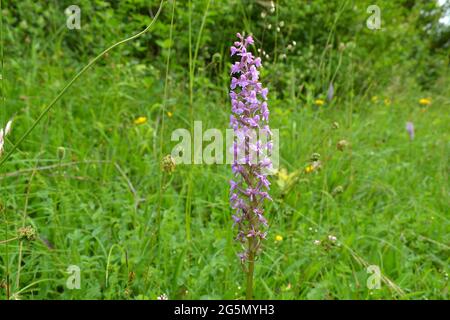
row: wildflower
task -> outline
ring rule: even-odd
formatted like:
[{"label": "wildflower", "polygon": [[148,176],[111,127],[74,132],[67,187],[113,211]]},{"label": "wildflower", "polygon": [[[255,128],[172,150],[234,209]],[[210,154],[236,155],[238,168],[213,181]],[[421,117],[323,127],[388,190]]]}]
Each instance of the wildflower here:
[{"label": "wildflower", "polygon": [[317,160],[312,160],[312,163],[305,168],[305,173],[307,173],[307,174],[317,170],[321,169],[321,163],[319,159],[320,158],[320,154],[316,153],[311,156],[311,159],[315,159]]},{"label": "wildflower", "polygon": [[339,129],[339,123],[335,121],[332,123],[332,128],[335,129]]},{"label": "wildflower", "polygon": [[409,135],[411,141],[412,140],[413,140],[415,135],[414,124],[411,122],[407,122],[406,125],[406,129]]},{"label": "wildflower", "polygon": [[317,99],[314,101],[315,105],[319,106],[323,106],[325,103],[325,101],[321,99]]},{"label": "wildflower", "polygon": [[275,5],[273,1],[271,1],[271,2],[270,6],[271,4],[270,12],[273,13],[275,12]]},{"label": "wildflower", "polygon": [[168,113],[167,111],[167,115],[169,118],[173,116],[173,113],[169,111]]},{"label": "wildflower", "polygon": [[0,156],[2,155],[4,147],[4,138],[11,132],[12,120],[9,120],[6,125],[4,129],[2,127],[0,130]]},{"label": "wildflower", "polygon": [[170,155],[166,155],[161,161],[161,167],[163,171],[170,174],[175,171],[176,166],[175,159]]},{"label": "wildflower", "polygon": [[277,242],[281,242],[283,239],[284,238],[280,235],[276,235],[275,240]]},{"label": "wildflower", "polygon": [[372,96],[371,100],[373,103],[377,103],[378,101],[378,96]]},{"label": "wildflower", "polygon": [[294,39],[292,42],[293,47],[294,46],[295,47],[297,43],[296,42]]},{"label": "wildflower", "polygon": [[134,124],[136,125],[140,125],[145,123],[147,122],[147,118],[143,116],[141,116],[139,117],[134,120]]},{"label": "wildflower", "polygon": [[264,11],[262,12],[261,13],[261,18],[265,19],[267,15],[268,14]]},{"label": "wildflower", "polygon": [[277,29],[277,32],[279,32],[281,31],[280,27],[277,27],[276,31]]},{"label": "wildflower", "polygon": [[349,146],[349,142],[346,140],[340,140],[337,144],[337,149],[340,151],[342,151]]},{"label": "wildflower", "polygon": [[422,105],[427,106],[431,104],[431,98],[422,98],[420,99],[419,100],[419,104]]},{"label": "wildflower", "polygon": [[[269,113],[267,103],[268,88],[263,88],[259,80],[259,69],[261,65],[261,59],[254,56],[247,48],[249,44],[253,44],[253,38],[249,36],[245,38],[238,33],[239,42],[235,42],[232,51],[240,59],[233,66],[231,71],[232,75],[230,98],[231,98],[232,112],[230,124],[233,128],[237,138],[233,145],[234,157],[232,168],[235,178],[230,183],[230,203],[235,212],[233,220],[238,229],[237,240],[248,245],[246,250],[238,255],[242,263],[246,262],[253,263],[255,256],[260,248],[262,240],[266,238],[266,233],[262,230],[267,224],[264,214],[263,205],[266,198],[271,200],[268,192],[270,184],[265,173],[264,169],[272,170],[272,165],[268,156],[271,152],[272,142],[264,142],[257,140],[255,146],[251,143],[253,139],[252,130],[258,128],[266,134],[266,138],[270,141],[271,133],[268,123]],[[246,154],[242,160],[238,157],[238,153]],[[254,149],[254,154],[249,151]]]},{"label": "wildflower", "polygon": [[391,104],[391,99],[387,98],[384,99],[384,103],[386,106],[390,106]]},{"label": "wildflower", "polygon": [[328,235],[328,240],[332,242],[336,242],[337,240],[337,238],[336,237],[332,235]]},{"label": "wildflower", "polygon": [[314,239],[313,244],[318,246],[319,244],[320,246],[321,242],[320,240],[315,240]]},{"label": "wildflower", "polygon": [[272,25],[270,24],[266,27],[270,30],[272,27]]},{"label": "wildflower", "polygon": [[157,297],[157,300],[168,300],[168,296],[165,294],[161,294],[161,295]]},{"label": "wildflower", "polygon": [[30,226],[25,226],[27,227],[22,227],[18,229],[18,238],[21,240],[34,241],[36,238],[36,232],[34,228]]}]

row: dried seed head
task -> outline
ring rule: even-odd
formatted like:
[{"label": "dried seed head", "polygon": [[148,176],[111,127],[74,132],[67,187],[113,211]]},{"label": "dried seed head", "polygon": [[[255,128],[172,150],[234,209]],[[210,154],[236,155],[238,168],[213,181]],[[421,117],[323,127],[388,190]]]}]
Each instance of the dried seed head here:
[{"label": "dried seed head", "polygon": [[18,234],[19,240],[21,240],[34,241],[36,238],[37,237],[36,232],[34,228],[30,226],[25,226],[27,227],[22,227],[18,229]]},{"label": "dried seed head", "polygon": [[337,144],[337,149],[340,151],[342,151],[349,146],[349,142],[345,140],[340,140]]},{"label": "dried seed head", "polygon": [[161,165],[162,171],[163,171],[170,174],[174,172],[176,167],[176,164],[174,158],[170,155],[166,155],[161,161]]},{"label": "dried seed head", "polygon": [[133,282],[136,276],[135,272],[134,271],[130,271],[128,275],[128,283],[129,283]]},{"label": "dried seed head", "polygon": [[130,298],[131,294],[132,294],[132,290],[129,288],[125,288],[124,293],[124,295],[126,298]]}]

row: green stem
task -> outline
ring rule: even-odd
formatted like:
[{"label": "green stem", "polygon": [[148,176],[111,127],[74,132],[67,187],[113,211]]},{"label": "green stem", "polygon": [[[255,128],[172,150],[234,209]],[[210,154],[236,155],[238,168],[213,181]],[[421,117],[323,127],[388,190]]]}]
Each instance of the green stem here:
[{"label": "green stem", "polygon": [[5,244],[19,239],[19,237],[15,237],[10,239],[0,241],[0,244]]},{"label": "green stem", "polygon": [[255,256],[256,256],[254,251],[252,248],[254,239],[250,237],[249,242],[249,247],[248,264],[246,288],[246,299],[248,300],[252,300],[253,298],[253,280],[254,272]]},{"label": "green stem", "polygon": [[163,6],[164,1],[161,1],[159,8],[150,24],[142,31],[130,37],[120,41],[114,44],[102,52],[92,60],[80,71],[75,75],[72,79],[49,104],[45,108],[34,122],[21,137],[18,141],[12,148],[0,161],[0,167],[4,164],[17,148],[28,136],[34,129],[43,118],[52,108],[60,99],[65,93],[75,82],[78,78],[82,75],[94,64],[102,57],[107,53],[116,47],[120,45],[135,39],[146,33],[151,27],[157,19],[160,13]]}]

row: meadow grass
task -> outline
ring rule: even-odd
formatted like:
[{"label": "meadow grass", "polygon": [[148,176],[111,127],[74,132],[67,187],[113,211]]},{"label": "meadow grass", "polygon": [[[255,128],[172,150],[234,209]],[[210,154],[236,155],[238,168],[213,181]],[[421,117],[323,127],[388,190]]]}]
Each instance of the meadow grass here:
[{"label": "meadow grass", "polygon": [[[201,36],[209,6],[208,1],[201,15],[200,30],[193,30],[189,19],[189,64],[185,72],[172,71],[170,46],[164,63],[143,63],[137,59],[121,57],[120,51],[112,51],[73,85],[1,167],[0,290],[0,299],[155,299],[165,292],[171,299],[245,299],[244,277],[236,255],[240,249],[234,240],[236,231],[232,227],[228,182],[232,169],[227,165],[178,165],[174,173],[163,175],[159,162],[174,146],[169,134],[176,128],[192,129],[193,120],[201,120],[204,128],[227,128],[229,119],[228,68],[223,59],[218,67],[216,81],[208,81],[198,60]],[[280,173],[271,177],[273,202],[266,207],[270,228],[263,252],[256,263],[254,297],[264,299],[448,299],[450,232],[448,167],[449,151],[449,120],[448,74],[431,91],[423,92],[408,81],[393,81],[390,86],[356,95],[352,86],[357,66],[350,62],[342,71],[340,57],[337,66],[324,48],[315,85],[324,86],[339,73],[341,83],[332,102],[317,107],[312,96],[299,92],[295,78],[290,79],[289,95],[276,92],[269,81],[278,75],[262,74],[268,78],[272,128],[280,129]],[[9,80],[1,83],[7,100],[1,115],[14,115],[13,131],[6,144],[6,152],[31,127],[48,104],[82,66],[75,67],[59,59],[42,55],[32,47],[27,58],[9,58],[5,73]],[[66,287],[67,269],[72,264],[81,268],[81,289],[72,291]],[[369,289],[367,267],[376,265],[382,272],[380,289]],[[13,240],[18,229],[29,225],[36,229],[38,237],[35,241]],[[312,153],[320,153],[321,169],[306,173]],[[410,140],[405,128],[406,121],[413,121],[416,131],[415,140]],[[432,97],[431,106],[420,106],[419,98]],[[142,116],[148,119],[138,126],[133,120]],[[336,145],[343,139],[349,144],[340,150]],[[246,16],[243,22],[247,26],[252,23]]]},{"label": "meadow grass", "polygon": [[[162,107],[160,98],[165,89],[152,66],[123,61],[126,67],[121,68],[107,60],[77,83],[23,143],[4,166],[2,176],[2,220],[0,239],[6,239],[24,225],[33,225],[40,238],[32,243],[13,241],[1,245],[2,273],[11,279],[11,296],[15,298],[96,299],[134,298],[153,299],[165,292],[172,298],[192,299],[205,298],[244,298],[243,275],[237,262],[228,196],[229,165],[179,165],[162,186],[161,205],[160,254],[152,247],[158,203],[160,166],[159,138],[154,128]],[[433,96],[433,105],[423,108],[416,101],[425,94],[390,87],[375,103],[370,99],[341,100],[319,107],[278,99],[272,100],[272,127],[280,129],[281,167],[296,175],[290,179],[281,175],[272,177],[274,202],[267,208],[270,228],[264,251],[256,265],[255,298],[294,299],[448,298],[449,227],[448,204],[448,117],[443,108],[449,100],[438,92],[425,93]],[[45,104],[73,70],[45,63],[18,61],[10,71],[17,75],[5,88],[9,98],[8,114],[15,113],[14,136],[18,137],[30,126]],[[196,84],[194,120],[203,120],[204,127],[227,128],[229,106],[225,88],[208,89]],[[162,154],[168,154],[173,146],[168,133],[179,127],[189,128],[189,87],[169,78],[171,92],[164,108],[174,114],[166,119]],[[366,286],[368,265],[378,265],[384,277],[380,290],[370,290]],[[69,264],[81,267],[81,290],[68,290],[65,285]],[[307,175],[304,170],[313,152],[321,153],[322,169]],[[417,136],[411,142],[405,129],[405,121],[414,121]],[[190,214],[191,239],[187,242],[186,209]],[[350,145],[340,152],[335,145],[343,138]],[[139,126],[132,122],[139,116],[146,116],[149,121]],[[58,147],[65,147],[64,159],[58,157]],[[337,243],[327,243],[329,234],[337,237]],[[383,95],[393,100],[388,106],[383,101]],[[186,196],[191,196],[190,207],[186,208]],[[333,192],[340,185],[342,193]]]}]

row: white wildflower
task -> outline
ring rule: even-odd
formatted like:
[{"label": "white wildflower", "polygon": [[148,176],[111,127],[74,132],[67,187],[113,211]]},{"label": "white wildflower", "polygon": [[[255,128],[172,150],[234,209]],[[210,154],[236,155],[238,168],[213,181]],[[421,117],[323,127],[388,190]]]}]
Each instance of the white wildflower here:
[{"label": "white wildflower", "polygon": [[1,128],[0,129],[0,156],[2,155],[4,148],[4,138],[11,132],[12,120],[9,120],[6,125],[5,129]]},{"label": "white wildflower", "polygon": [[6,136],[10,133],[12,124],[12,120],[9,120],[6,125],[5,130],[5,136]]},{"label": "white wildflower", "polygon": [[275,12],[275,5],[273,1],[271,1],[271,5],[270,12],[273,13]]},{"label": "white wildflower", "polygon": [[168,300],[168,296],[165,294],[161,294],[161,295],[157,297],[157,300]]}]

